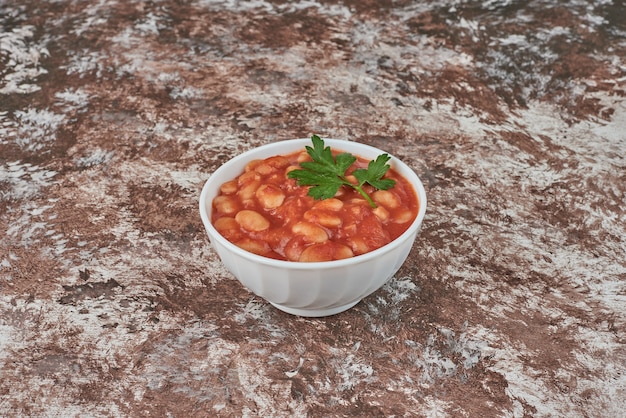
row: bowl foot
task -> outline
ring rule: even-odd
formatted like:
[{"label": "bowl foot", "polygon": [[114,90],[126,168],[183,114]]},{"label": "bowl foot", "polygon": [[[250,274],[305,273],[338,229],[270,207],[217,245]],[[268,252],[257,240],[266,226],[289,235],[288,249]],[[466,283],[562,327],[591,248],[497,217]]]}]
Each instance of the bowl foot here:
[{"label": "bowl foot", "polygon": [[296,308],[292,308],[284,306],[270,302],[273,306],[282,311],[290,314],[299,316],[304,317],[321,317],[334,315],[340,313],[349,309],[361,301],[359,300],[348,304],[337,307],[326,309],[314,309]]}]

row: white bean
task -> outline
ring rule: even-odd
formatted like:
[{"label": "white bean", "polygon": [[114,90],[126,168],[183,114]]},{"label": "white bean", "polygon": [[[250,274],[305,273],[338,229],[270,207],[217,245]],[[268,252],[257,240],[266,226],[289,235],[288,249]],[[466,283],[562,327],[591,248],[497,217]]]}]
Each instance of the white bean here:
[{"label": "white bean", "polygon": [[322,228],[312,223],[302,221],[297,223],[292,226],[292,233],[297,234],[303,235],[306,241],[311,242],[319,243],[324,242],[328,240],[328,235],[326,231]]},{"label": "white bean", "polygon": [[413,219],[414,215],[412,211],[408,209],[404,209],[396,213],[393,218],[393,222],[398,223],[405,223],[410,221]]},{"label": "white bean", "polygon": [[344,204],[341,200],[334,198],[330,198],[321,201],[317,203],[312,207],[315,209],[335,211],[339,211],[342,208]]},{"label": "white bean", "polygon": [[250,172],[255,169],[258,165],[262,163],[263,160],[259,159],[255,159],[257,160],[253,160],[247,163],[244,170],[246,173]]},{"label": "white bean", "polygon": [[377,203],[382,205],[389,209],[393,209],[399,207],[401,203],[399,197],[392,192],[388,190],[376,190],[372,195],[373,200]]},{"label": "white bean", "polygon": [[377,208],[373,209],[373,211],[372,211],[380,221],[384,222],[388,220],[389,218],[389,211],[382,206],[378,206]]},{"label": "white bean", "polygon": [[234,230],[239,229],[239,225],[234,218],[230,217],[221,217],[216,220],[213,225],[216,229],[217,230],[221,233],[228,230]]},{"label": "white bean", "polygon": [[261,179],[261,177],[257,172],[253,171],[248,171],[241,175],[237,178],[237,181],[240,186],[251,181],[256,180],[258,180],[257,181]]},{"label": "white bean", "polygon": [[314,244],[304,249],[300,255],[299,260],[301,262],[312,262],[329,261],[333,259],[332,251],[330,251],[330,247],[326,246],[323,244]]},{"label": "white bean", "polygon": [[235,218],[238,224],[243,228],[249,231],[262,231],[268,229],[270,225],[270,223],[267,219],[257,212],[252,210],[241,210],[236,214]]},{"label": "white bean", "polygon": [[341,244],[329,242],[324,243],[314,244],[304,249],[299,258],[299,261],[304,262],[314,262],[336,260],[353,257],[354,255],[352,251],[348,246]]},{"label": "white bean", "polygon": [[222,193],[227,194],[232,194],[236,192],[238,188],[238,184],[235,180],[231,180],[221,185],[220,190]]},{"label": "white bean", "polygon": [[297,160],[298,164],[299,163],[307,161],[311,161],[311,159],[307,152],[302,152],[298,155]]},{"label": "white bean", "polygon": [[337,227],[342,224],[342,219],[337,215],[323,211],[316,210],[312,208],[304,213],[304,219],[310,222],[316,223],[323,226],[328,227]]},{"label": "white bean", "polygon": [[241,200],[245,201],[251,199],[254,195],[261,183],[257,180],[254,180],[249,182],[242,186],[240,190],[237,193]]},{"label": "white bean", "polygon": [[355,185],[359,183],[359,182],[355,176],[353,175],[346,175],[345,177],[350,183],[355,184]]},{"label": "white bean", "polygon": [[219,217],[213,224],[220,234],[230,241],[238,240],[244,235],[239,225],[234,218],[230,217]]},{"label": "white bean", "polygon": [[358,237],[354,237],[350,239],[349,238],[349,243],[354,254],[363,254],[368,252],[369,248],[365,241],[362,238]]},{"label": "white bean", "polygon": [[336,244],[335,249],[334,256],[333,258],[337,260],[341,259],[350,258],[354,256],[354,254],[351,248],[345,245],[341,244]]},{"label": "white bean", "polygon": [[301,169],[301,167],[299,166],[293,165],[289,165],[285,170],[285,175],[287,178],[288,173],[295,170]]},{"label": "white bean", "polygon": [[273,185],[269,184],[262,185],[256,190],[255,195],[261,204],[265,209],[273,209],[279,207],[283,203],[285,198],[285,194],[277,187]]},{"label": "white bean", "polygon": [[288,260],[293,261],[298,261],[303,250],[306,244],[302,236],[295,236],[289,240],[285,246],[284,250],[285,256]]},{"label": "white bean", "polygon": [[285,167],[289,165],[289,161],[286,157],[282,156],[274,156],[268,158],[264,160],[264,163],[272,167],[277,168],[281,168]]},{"label": "white bean", "polygon": [[254,171],[262,175],[262,176],[266,176],[270,174],[277,169],[264,162],[254,167]]},{"label": "white bean", "polygon": [[261,255],[268,253],[270,249],[268,244],[258,240],[253,239],[246,237],[236,242],[236,245],[245,250],[256,254]]},{"label": "white bean", "polygon": [[221,195],[214,198],[213,203],[217,211],[223,214],[234,214],[238,210],[239,206],[236,200],[229,196]]}]

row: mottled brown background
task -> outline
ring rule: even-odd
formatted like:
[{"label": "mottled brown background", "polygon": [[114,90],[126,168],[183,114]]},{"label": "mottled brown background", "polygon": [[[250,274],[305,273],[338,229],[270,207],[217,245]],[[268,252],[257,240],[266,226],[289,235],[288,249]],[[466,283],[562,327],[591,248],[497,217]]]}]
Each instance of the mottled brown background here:
[{"label": "mottled brown background", "polygon": [[[622,0],[567,1],[244,1],[0,0],[0,417],[37,417],[390,416],[401,417],[620,417],[626,409],[626,7]],[[197,211],[199,189],[217,166],[252,146],[314,134],[376,145],[405,160],[426,183],[429,211],[409,259],[395,277],[384,287],[347,312],[329,318],[307,319],[285,315],[245,290],[222,266],[209,244]]]}]

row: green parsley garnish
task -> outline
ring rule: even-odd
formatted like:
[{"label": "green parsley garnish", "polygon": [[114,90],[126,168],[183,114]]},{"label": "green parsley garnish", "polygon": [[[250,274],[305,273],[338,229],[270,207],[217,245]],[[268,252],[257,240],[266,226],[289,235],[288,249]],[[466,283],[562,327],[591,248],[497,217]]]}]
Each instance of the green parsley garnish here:
[{"label": "green parsley garnish", "polygon": [[306,146],[307,152],[313,161],[300,163],[301,169],[292,170],[288,174],[288,178],[295,178],[299,186],[313,186],[308,190],[308,195],[318,200],[333,198],[341,186],[345,185],[353,188],[365,198],[372,208],[378,207],[368,194],[362,189],[366,183],[380,190],[387,190],[395,185],[395,180],[383,177],[390,167],[387,163],[391,157],[386,153],[379,155],[376,159],[369,162],[367,169],[361,168],[355,170],[351,173],[357,180],[357,184],[350,182],[346,176],[346,171],[358,158],[349,153],[339,153],[334,157],[330,147],[325,147],[324,141],[318,135],[313,135],[311,139],[314,147]]}]

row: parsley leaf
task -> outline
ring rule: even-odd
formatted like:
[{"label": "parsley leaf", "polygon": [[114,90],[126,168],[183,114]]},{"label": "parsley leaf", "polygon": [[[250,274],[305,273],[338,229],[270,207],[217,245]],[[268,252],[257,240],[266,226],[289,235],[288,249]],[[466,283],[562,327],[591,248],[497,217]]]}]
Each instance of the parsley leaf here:
[{"label": "parsley leaf", "polygon": [[380,154],[375,161],[370,161],[367,169],[358,169],[353,172],[353,174],[358,180],[360,185],[367,183],[378,189],[387,190],[395,185],[395,181],[392,179],[384,179],[382,178],[390,167],[387,163],[391,157],[387,154]]},{"label": "parsley leaf", "polygon": [[312,186],[307,194],[315,199],[321,200],[334,197],[342,185],[354,188],[367,200],[371,207],[376,208],[376,204],[362,188],[367,183],[377,189],[386,190],[395,185],[395,180],[383,177],[390,167],[387,163],[391,157],[387,154],[381,154],[374,160],[369,162],[367,169],[361,168],[357,169],[352,173],[357,180],[357,184],[350,182],[346,176],[346,171],[358,158],[349,153],[341,153],[333,156],[330,146],[326,147],[323,140],[317,134],[311,137],[313,147],[309,146],[305,147],[312,161],[299,163],[303,169],[292,170],[288,174],[288,178],[295,178],[299,186]]}]

